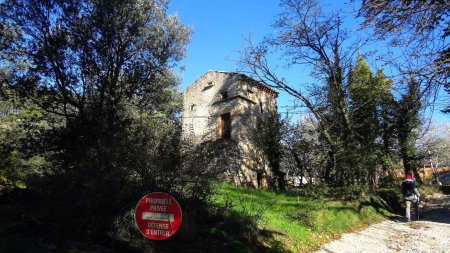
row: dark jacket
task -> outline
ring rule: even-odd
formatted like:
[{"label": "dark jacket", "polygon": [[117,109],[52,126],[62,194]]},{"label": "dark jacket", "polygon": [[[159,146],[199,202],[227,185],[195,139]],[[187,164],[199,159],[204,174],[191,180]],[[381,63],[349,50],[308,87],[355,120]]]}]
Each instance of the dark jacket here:
[{"label": "dark jacket", "polygon": [[416,186],[416,184],[414,180],[412,179],[405,179],[402,183],[402,193],[405,200],[412,201],[417,201],[420,196],[420,194]]}]

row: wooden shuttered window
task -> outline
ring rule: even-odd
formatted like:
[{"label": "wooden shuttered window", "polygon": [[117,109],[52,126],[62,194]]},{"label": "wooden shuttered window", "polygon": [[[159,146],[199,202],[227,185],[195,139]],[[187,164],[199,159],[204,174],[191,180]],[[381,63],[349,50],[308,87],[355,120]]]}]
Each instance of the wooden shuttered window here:
[{"label": "wooden shuttered window", "polygon": [[230,113],[224,113],[226,114],[221,114],[220,117],[218,124],[217,133],[218,138],[221,139],[231,139],[231,117]]}]

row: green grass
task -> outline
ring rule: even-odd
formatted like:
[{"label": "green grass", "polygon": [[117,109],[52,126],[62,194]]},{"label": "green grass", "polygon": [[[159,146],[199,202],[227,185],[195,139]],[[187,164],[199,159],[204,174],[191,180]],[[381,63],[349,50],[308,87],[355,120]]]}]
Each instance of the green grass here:
[{"label": "green grass", "polygon": [[[156,252],[234,252],[239,253],[274,252],[278,253],[293,252],[311,252],[317,249],[323,244],[345,233],[385,219],[380,213],[385,212],[383,207],[398,203],[398,188],[383,190],[384,199],[391,199],[385,206],[381,200],[377,211],[373,206],[375,197],[365,194],[357,194],[358,188],[345,188],[351,190],[351,195],[335,188],[331,191],[325,187],[302,188],[297,192],[281,192],[265,191],[236,187],[221,182],[215,189],[213,204],[204,207],[205,213],[200,212],[195,216],[195,209],[191,209],[190,219],[183,219],[182,229],[168,242],[152,243]],[[128,249],[132,249],[136,252],[148,252],[147,247],[140,235],[130,241],[111,241],[114,246],[97,241],[54,236],[53,231],[39,224],[42,219],[39,211],[33,212],[35,203],[28,203],[28,197],[15,194],[3,199],[0,206],[0,252],[105,252],[108,247],[119,252],[129,252]],[[322,197],[329,193],[333,193],[333,198]],[[190,213],[185,209],[185,213]]]},{"label": "green grass", "polygon": [[247,217],[247,222],[256,226],[254,233],[258,242],[273,252],[311,252],[317,249],[323,244],[337,237],[343,233],[386,219],[370,205],[361,205],[356,201],[341,201],[320,197],[312,198],[298,196],[294,193],[263,191],[236,187],[226,184],[219,184],[213,199],[214,203],[225,208],[229,211],[230,218]]},{"label": "green grass", "polygon": [[437,192],[439,192],[439,186],[435,184],[430,185],[426,185],[425,184],[418,186],[418,189],[421,195],[421,198],[426,198],[428,196],[432,195]]}]

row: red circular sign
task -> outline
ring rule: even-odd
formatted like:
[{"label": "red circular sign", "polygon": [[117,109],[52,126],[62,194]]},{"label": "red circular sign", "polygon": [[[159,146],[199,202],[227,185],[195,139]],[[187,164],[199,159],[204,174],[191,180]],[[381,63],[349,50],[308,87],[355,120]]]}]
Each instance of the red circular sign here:
[{"label": "red circular sign", "polygon": [[181,225],[182,219],[182,213],[181,208],[177,201],[171,196],[167,194],[159,192],[154,192],[147,195],[140,199],[136,207],[135,218],[136,224],[141,233],[146,237],[153,240],[163,240],[168,238],[177,232]]}]

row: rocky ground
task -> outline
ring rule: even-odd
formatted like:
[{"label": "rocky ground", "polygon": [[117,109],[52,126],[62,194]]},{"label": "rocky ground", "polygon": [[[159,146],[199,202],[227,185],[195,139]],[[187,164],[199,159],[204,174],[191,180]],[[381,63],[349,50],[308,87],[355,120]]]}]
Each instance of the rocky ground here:
[{"label": "rocky ground", "polygon": [[437,193],[422,201],[420,207],[420,221],[406,222],[406,218],[402,217],[373,225],[361,231],[343,235],[340,239],[332,242],[323,246],[315,253],[354,253],[359,252],[382,253],[414,252],[415,253],[439,253],[450,252],[450,195],[445,195]]}]

